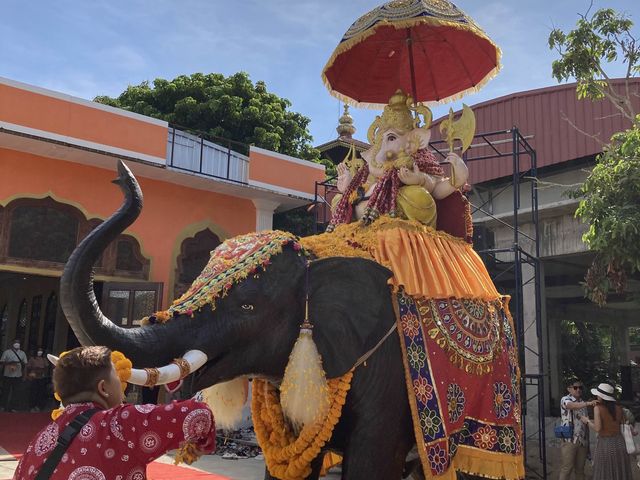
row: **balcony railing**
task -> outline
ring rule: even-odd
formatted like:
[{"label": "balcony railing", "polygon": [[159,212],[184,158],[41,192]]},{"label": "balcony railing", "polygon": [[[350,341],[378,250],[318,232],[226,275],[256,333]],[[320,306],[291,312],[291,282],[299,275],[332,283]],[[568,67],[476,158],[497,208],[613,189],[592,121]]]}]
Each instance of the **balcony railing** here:
[{"label": "balcony railing", "polygon": [[210,140],[214,138],[188,133],[173,126],[169,126],[167,152],[167,166],[173,169],[195,173],[208,177],[246,185],[248,181],[249,158],[235,150],[248,151],[248,145],[225,139],[215,138],[217,144]]}]

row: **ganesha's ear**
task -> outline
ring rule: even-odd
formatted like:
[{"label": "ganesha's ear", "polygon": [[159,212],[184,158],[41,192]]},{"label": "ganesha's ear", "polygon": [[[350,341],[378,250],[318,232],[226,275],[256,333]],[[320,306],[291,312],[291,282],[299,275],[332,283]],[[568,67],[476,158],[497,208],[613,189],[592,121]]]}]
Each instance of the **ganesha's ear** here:
[{"label": "ganesha's ear", "polygon": [[328,378],[336,378],[348,372],[362,355],[374,347],[384,336],[395,321],[395,317],[391,301],[391,292],[387,281],[392,275],[391,271],[372,261],[359,258],[333,257],[311,262],[309,274],[310,291],[309,300],[309,318],[313,326],[313,338],[321,356],[324,369]]},{"label": "ganesha's ear", "polygon": [[415,128],[410,134],[415,138],[415,142],[418,146],[419,150],[420,149],[428,148],[431,136],[431,131],[428,127],[424,126],[419,128]]}]

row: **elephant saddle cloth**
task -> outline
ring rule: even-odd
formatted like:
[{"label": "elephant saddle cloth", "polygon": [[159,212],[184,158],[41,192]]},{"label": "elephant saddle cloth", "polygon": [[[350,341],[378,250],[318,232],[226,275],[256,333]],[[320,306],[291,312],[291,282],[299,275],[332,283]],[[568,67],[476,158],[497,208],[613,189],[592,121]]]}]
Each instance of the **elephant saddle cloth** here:
[{"label": "elephant saddle cloth", "polygon": [[519,364],[513,322],[508,309],[508,298],[497,291],[482,261],[468,242],[416,222],[388,217],[382,217],[368,227],[358,222],[340,225],[332,232],[300,239],[302,245],[317,257],[350,256],[370,258],[394,272],[389,282],[393,288],[398,330],[402,346],[406,378],[417,446],[426,477],[445,480],[456,480],[456,470],[491,478],[524,479],[524,467]]},{"label": "elephant saddle cloth", "polygon": [[396,308],[407,384],[418,451],[427,477],[455,480],[457,471],[495,478],[516,479],[524,478],[521,419],[520,381],[513,323],[508,311],[508,302],[506,298],[489,301],[473,299],[413,297],[400,290],[396,295]]},{"label": "elephant saddle cloth", "polygon": [[143,324],[158,322],[162,323],[177,315],[184,314],[191,315],[207,304],[213,309],[217,299],[224,297],[232,286],[244,280],[250,275],[258,273],[269,265],[271,257],[281,252],[285,248],[291,248],[301,256],[306,255],[296,236],[290,233],[281,231],[261,231],[238,236],[226,240],[211,252],[208,263],[184,295],[174,301],[168,310],[156,313],[143,319]]}]

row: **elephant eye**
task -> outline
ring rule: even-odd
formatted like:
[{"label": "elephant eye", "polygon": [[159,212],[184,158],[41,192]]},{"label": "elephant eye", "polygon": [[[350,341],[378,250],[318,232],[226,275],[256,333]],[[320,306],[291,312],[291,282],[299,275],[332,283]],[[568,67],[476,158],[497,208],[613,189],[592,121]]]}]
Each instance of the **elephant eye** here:
[{"label": "elephant eye", "polygon": [[243,304],[242,307],[242,309],[247,310],[253,310],[254,308],[255,307],[251,304]]},{"label": "elephant eye", "polygon": [[391,134],[387,136],[387,141],[391,142],[396,140],[398,138],[395,135]]}]

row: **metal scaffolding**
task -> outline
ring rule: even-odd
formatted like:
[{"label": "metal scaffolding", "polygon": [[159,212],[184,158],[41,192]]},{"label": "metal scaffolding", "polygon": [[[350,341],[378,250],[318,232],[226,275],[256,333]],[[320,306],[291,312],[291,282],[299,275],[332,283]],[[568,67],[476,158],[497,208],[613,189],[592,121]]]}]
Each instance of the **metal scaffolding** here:
[{"label": "metal scaffolding", "polygon": [[[470,148],[463,154],[466,163],[511,158],[511,182],[491,198],[493,199],[508,192],[510,186],[513,191],[513,214],[510,222],[495,216],[485,208],[491,199],[479,205],[472,205],[472,213],[480,213],[513,230],[513,244],[506,248],[475,248],[487,265],[492,278],[511,294],[510,310],[515,323],[521,372],[522,424],[527,475],[545,479],[547,475],[546,446],[544,414],[545,406],[542,341],[541,271],[539,258],[538,211],[538,197],[535,179],[537,175],[537,165],[536,152],[516,126],[506,130],[476,134]],[[316,233],[325,229],[330,217],[330,203],[337,191],[335,176],[323,182],[316,182],[315,195]],[[525,318],[524,290],[533,287],[535,294],[534,308],[529,310],[528,323]],[[444,160],[449,150],[445,140],[430,142],[430,148]],[[521,192],[525,192],[526,184],[530,184],[530,207],[525,209],[521,205]],[[526,223],[530,224],[529,233],[523,231],[522,226]]]}]

